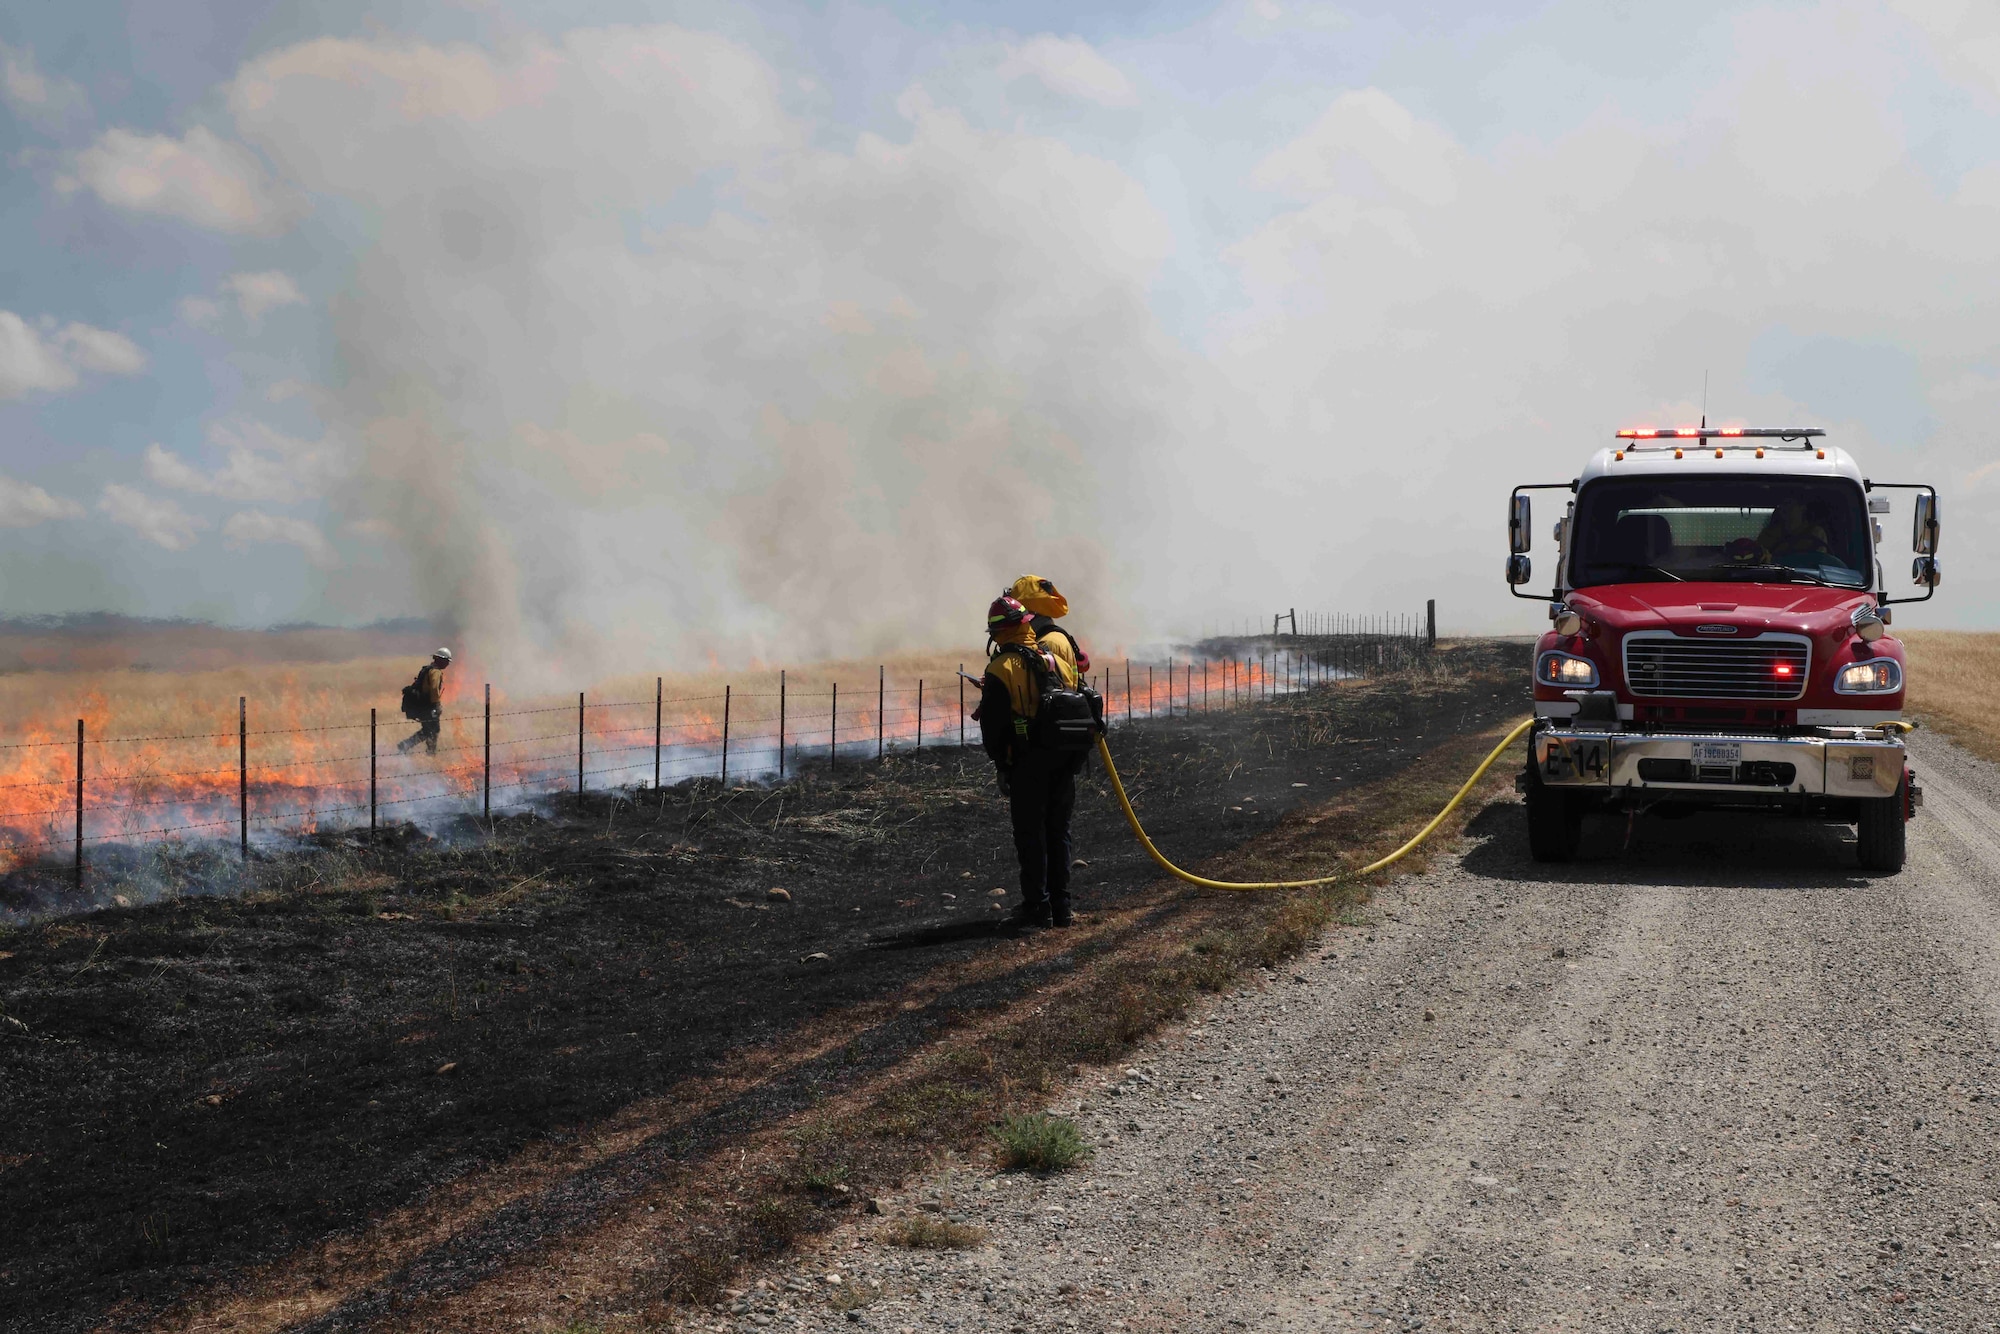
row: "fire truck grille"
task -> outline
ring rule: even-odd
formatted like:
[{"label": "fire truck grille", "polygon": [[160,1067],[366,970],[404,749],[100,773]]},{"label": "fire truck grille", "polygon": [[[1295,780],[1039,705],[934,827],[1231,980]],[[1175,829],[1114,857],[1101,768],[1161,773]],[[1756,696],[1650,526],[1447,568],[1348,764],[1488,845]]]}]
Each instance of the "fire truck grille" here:
[{"label": "fire truck grille", "polygon": [[1795,700],[1804,693],[1810,669],[1810,644],[1802,638],[1766,636],[1738,641],[1693,640],[1667,634],[1628,635],[1624,643],[1625,677],[1634,696],[1742,700]]}]

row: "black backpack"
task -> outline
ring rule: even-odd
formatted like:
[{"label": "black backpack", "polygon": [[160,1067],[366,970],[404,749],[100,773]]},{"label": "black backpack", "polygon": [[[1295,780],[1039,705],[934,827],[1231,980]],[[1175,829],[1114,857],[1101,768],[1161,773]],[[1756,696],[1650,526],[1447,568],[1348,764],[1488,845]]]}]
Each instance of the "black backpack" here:
[{"label": "black backpack", "polygon": [[423,697],[421,685],[424,669],[419,670],[417,678],[402,688],[401,709],[404,716],[408,719],[422,721],[427,717],[430,707]]},{"label": "black backpack", "polygon": [[1031,749],[1072,754],[1090,750],[1103,727],[1103,703],[1098,693],[1085,685],[1071,687],[1063,683],[1059,672],[1051,671],[1041,653],[1021,645],[1005,645],[1000,651],[1019,655],[1028,663],[1037,687],[1036,715],[1027,721],[1026,733]]}]

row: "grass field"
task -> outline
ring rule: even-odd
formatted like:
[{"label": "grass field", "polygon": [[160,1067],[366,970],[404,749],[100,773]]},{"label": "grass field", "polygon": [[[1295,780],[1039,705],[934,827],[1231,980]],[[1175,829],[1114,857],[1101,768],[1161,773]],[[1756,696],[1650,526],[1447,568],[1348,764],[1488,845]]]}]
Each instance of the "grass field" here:
[{"label": "grass field", "polygon": [[1910,668],[1907,698],[1909,710],[1923,721],[1983,758],[2000,762],[2000,713],[1993,704],[1993,683],[2000,678],[2000,633],[1921,631],[1903,635]]},{"label": "grass field", "polygon": [[[528,806],[555,791],[648,785],[701,777],[752,778],[829,759],[837,742],[841,762],[870,757],[881,747],[976,741],[977,686],[960,681],[959,670],[982,671],[982,650],[908,652],[877,661],[849,660],[664,674],[612,673],[554,688],[519,693],[469,651],[448,671],[440,751],[397,751],[416,726],[400,715],[400,691],[429,655],[424,647],[385,656],[389,635],[358,632],[242,632],[192,626],[58,629],[0,624],[0,697],[0,861],[6,868],[66,853],[76,840],[77,723],[84,722],[85,843],[231,837],[239,818],[239,764],[247,769],[247,811],[253,838],[369,823],[371,806],[385,821],[426,820],[481,803],[489,783],[494,812]],[[1264,694],[1264,669],[1212,663],[1207,675],[1178,664],[1105,663],[1098,679],[1114,709],[1141,718],[1185,710],[1189,701]],[[336,660],[342,645],[366,654]],[[492,681],[490,734],[485,691]]]}]

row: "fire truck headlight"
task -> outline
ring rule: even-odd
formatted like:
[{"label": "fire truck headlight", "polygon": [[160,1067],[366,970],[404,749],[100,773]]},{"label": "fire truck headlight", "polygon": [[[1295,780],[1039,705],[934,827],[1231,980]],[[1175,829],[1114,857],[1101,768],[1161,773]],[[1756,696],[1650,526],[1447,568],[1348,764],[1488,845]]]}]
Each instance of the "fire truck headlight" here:
[{"label": "fire truck headlight", "polygon": [[1836,692],[1843,694],[1868,694],[1891,693],[1902,689],[1903,677],[1901,666],[1892,659],[1880,658],[1849,664],[1837,674],[1834,686]]},{"label": "fire truck headlight", "polygon": [[1596,664],[1586,657],[1554,650],[1548,650],[1541,655],[1537,665],[1536,677],[1539,683],[1570,689],[1595,687],[1600,683]]}]

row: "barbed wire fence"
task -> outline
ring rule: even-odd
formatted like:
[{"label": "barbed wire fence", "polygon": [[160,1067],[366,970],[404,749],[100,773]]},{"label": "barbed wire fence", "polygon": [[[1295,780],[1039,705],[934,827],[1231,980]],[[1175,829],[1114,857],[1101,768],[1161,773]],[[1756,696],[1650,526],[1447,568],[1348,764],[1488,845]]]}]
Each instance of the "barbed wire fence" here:
[{"label": "barbed wire fence", "polygon": [[[0,784],[0,850],[14,866],[55,863],[68,851],[78,890],[84,885],[87,846],[188,839],[234,840],[247,858],[256,831],[304,835],[329,827],[378,830],[420,806],[441,806],[491,822],[495,814],[529,810],[559,794],[609,788],[657,790],[690,779],[785,779],[906,749],[977,744],[976,691],[962,663],[952,681],[892,685],[884,665],[873,682],[801,693],[780,670],[776,689],[667,696],[660,676],[652,699],[593,700],[579,691],[575,703],[495,710],[490,682],[475,709],[446,712],[433,751],[418,732],[384,751],[381,732],[409,724],[371,708],[367,721],[306,727],[254,727],[250,697],[239,696],[235,728],[92,738],[79,718],[74,735],[0,743],[47,776]],[[1084,679],[1104,697],[1106,717],[1113,726],[1238,709],[1326,685],[1402,670],[1435,648],[1435,617],[1286,613],[1274,617],[1272,631],[1207,641],[1199,657],[1098,664]],[[162,746],[208,753],[189,767],[163,767]]]}]

